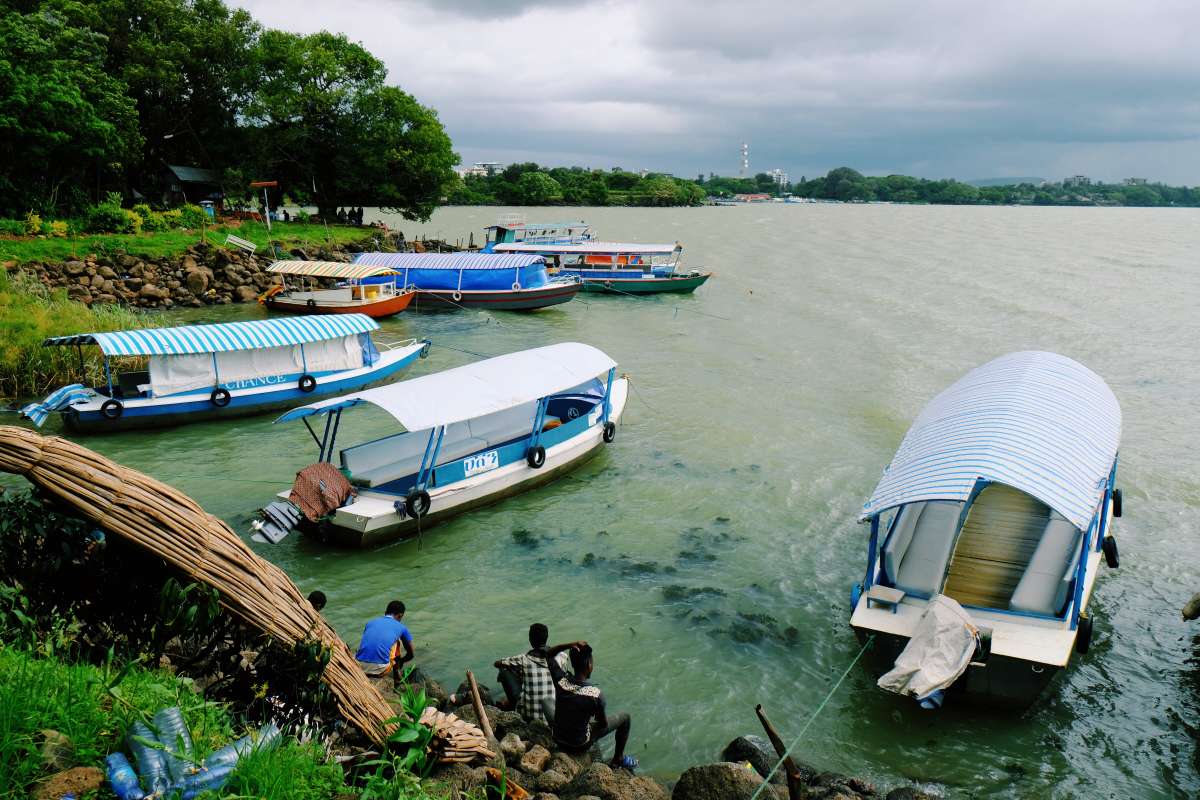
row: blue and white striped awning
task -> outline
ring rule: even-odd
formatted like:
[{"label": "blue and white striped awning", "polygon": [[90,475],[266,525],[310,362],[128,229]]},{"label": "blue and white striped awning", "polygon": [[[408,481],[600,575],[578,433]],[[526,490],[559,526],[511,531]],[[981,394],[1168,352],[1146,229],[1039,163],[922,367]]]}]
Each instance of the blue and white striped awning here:
[{"label": "blue and white striped awning", "polygon": [[975,369],[937,396],[918,416],[863,510],[862,521],[891,508],[915,501],[939,499],[966,501],[979,481],[1004,483],[1040,500],[1081,528],[1086,528],[1096,511],[1118,451],[1122,420],[1120,407],[1111,390],[1099,376],[1075,361],[1054,353],[1030,351],[1007,354]]},{"label": "blue and white striped awning", "polygon": [[539,255],[515,254],[467,253],[369,253],[365,252],[357,255],[354,260],[354,264],[368,264],[381,266],[396,270],[405,269],[480,270],[521,268],[544,262],[544,258]]},{"label": "blue and white striped awning", "polygon": [[108,356],[175,355],[252,350],[322,341],[376,330],[380,327],[372,318],[363,314],[299,316],[238,322],[126,331],[89,333],[49,338],[42,345],[97,345]]}]

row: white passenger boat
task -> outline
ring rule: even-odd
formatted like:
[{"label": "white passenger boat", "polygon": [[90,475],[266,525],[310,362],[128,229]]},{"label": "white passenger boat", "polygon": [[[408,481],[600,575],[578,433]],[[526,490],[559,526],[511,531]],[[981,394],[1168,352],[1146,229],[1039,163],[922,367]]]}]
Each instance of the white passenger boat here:
[{"label": "white passenger boat", "polygon": [[341,472],[356,489],[356,495],[323,517],[315,528],[324,539],[347,546],[369,547],[395,540],[461,513],[544,483],[581,463],[613,438],[629,392],[627,379],[616,377],[616,362],[596,348],[581,343],[563,343],[505,355],[378,388],[303,406],[278,418],[280,422],[325,415],[325,431],[321,437],[309,428],[320,448],[317,462],[331,462],[335,453],[337,431],[342,412],[361,404],[372,404],[389,414],[404,430],[347,447],[337,452]]},{"label": "white passenger boat", "polygon": [[1114,486],[1122,416],[1116,397],[1098,375],[1069,358],[1046,352],[1021,352],[1004,356],[973,370],[935,398],[917,418],[864,508],[860,521],[871,523],[865,579],[853,589],[851,625],[862,640],[875,636],[871,652],[884,687],[936,704],[959,696],[1014,708],[1028,706],[1068,662],[1073,652],[1086,653],[1092,636],[1092,619],[1085,613],[1103,557],[1111,568],[1118,564],[1116,543],[1110,532],[1111,517],[1121,515],[1121,494]]}]

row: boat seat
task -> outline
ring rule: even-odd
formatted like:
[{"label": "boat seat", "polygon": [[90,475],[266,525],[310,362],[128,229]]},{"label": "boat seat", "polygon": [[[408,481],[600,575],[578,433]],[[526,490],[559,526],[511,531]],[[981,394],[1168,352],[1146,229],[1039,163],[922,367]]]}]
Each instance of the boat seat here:
[{"label": "boat seat", "polygon": [[[353,484],[370,488],[418,472],[430,436],[427,430],[414,433],[401,433],[341,450],[341,464]],[[466,422],[448,426],[438,458],[440,463],[461,458],[488,447],[487,441],[470,436]]]},{"label": "boat seat", "polygon": [[487,446],[497,446],[518,437],[531,435],[537,406],[537,402],[528,402],[506,410],[472,419],[467,423],[471,436],[486,442]]},{"label": "boat seat", "polygon": [[1057,513],[1052,514],[1044,529],[1036,549],[1013,594],[1009,604],[1010,610],[1058,617],[1067,603],[1069,590],[1079,562],[1082,532],[1069,521]]},{"label": "boat seat", "polygon": [[956,540],[963,503],[955,501],[934,500],[907,504],[902,508],[883,550],[883,567],[895,587],[911,595],[928,597],[940,591]]}]

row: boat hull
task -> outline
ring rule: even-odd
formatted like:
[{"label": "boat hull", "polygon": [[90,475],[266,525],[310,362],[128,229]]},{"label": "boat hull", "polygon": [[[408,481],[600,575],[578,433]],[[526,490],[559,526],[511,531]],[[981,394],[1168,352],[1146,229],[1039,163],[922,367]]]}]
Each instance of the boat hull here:
[{"label": "boat hull", "polygon": [[315,301],[310,306],[306,300],[294,300],[280,294],[265,301],[265,305],[272,310],[301,314],[351,314],[356,313],[365,314],[373,318],[384,318],[401,312],[409,307],[415,296],[416,292],[407,292],[403,294],[391,296],[377,301],[341,304],[331,304]]},{"label": "boat hull", "polygon": [[284,410],[328,396],[356,391],[388,380],[413,363],[422,353],[423,345],[419,344],[401,349],[381,352],[379,361],[374,365],[356,370],[314,376],[316,385],[312,392],[303,392],[295,381],[273,386],[229,389],[230,401],[224,408],[213,405],[207,392],[160,398],[137,398],[124,401],[121,415],[115,419],[107,417],[100,411],[98,402],[80,407],[74,406],[61,412],[65,428],[73,433],[94,434],[167,427],[196,422],[228,419]]},{"label": "boat hull", "polygon": [[418,290],[411,308],[415,310],[451,310],[459,308],[473,308],[495,310],[534,310],[570,302],[583,288],[582,283],[552,283],[540,287],[493,291],[483,290],[450,291],[446,290]]},{"label": "boat hull", "polygon": [[584,277],[584,291],[595,293],[630,294],[687,293],[691,293],[701,286],[711,277],[711,273],[704,273],[694,276],[690,275],[667,277],[618,278],[592,278]]},{"label": "boat hull", "polygon": [[[544,485],[574,469],[598,453],[603,447],[603,425],[596,423],[569,439],[547,448],[544,466],[535,470],[523,461],[507,465],[476,480],[465,481],[430,490],[431,502],[429,512],[419,519],[402,517],[391,508],[397,496],[365,489],[360,491],[360,500],[337,510],[333,516],[318,526],[306,525],[304,530],[328,543],[347,548],[373,548],[415,535],[470,510],[493,504],[512,496]],[[628,382],[619,378],[613,390],[610,420],[618,424],[628,396]],[[354,506],[364,498],[372,510],[359,513]]]}]

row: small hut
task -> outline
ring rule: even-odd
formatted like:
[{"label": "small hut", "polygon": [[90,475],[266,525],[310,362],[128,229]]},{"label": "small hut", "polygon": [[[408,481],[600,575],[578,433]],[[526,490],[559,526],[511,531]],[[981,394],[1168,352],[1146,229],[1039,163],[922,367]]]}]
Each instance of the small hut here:
[{"label": "small hut", "polygon": [[219,214],[222,209],[224,197],[220,176],[216,171],[196,167],[176,165],[169,165],[165,168],[162,178],[163,193],[162,198],[163,205],[172,206],[187,203],[199,204],[203,201],[211,201]]}]

